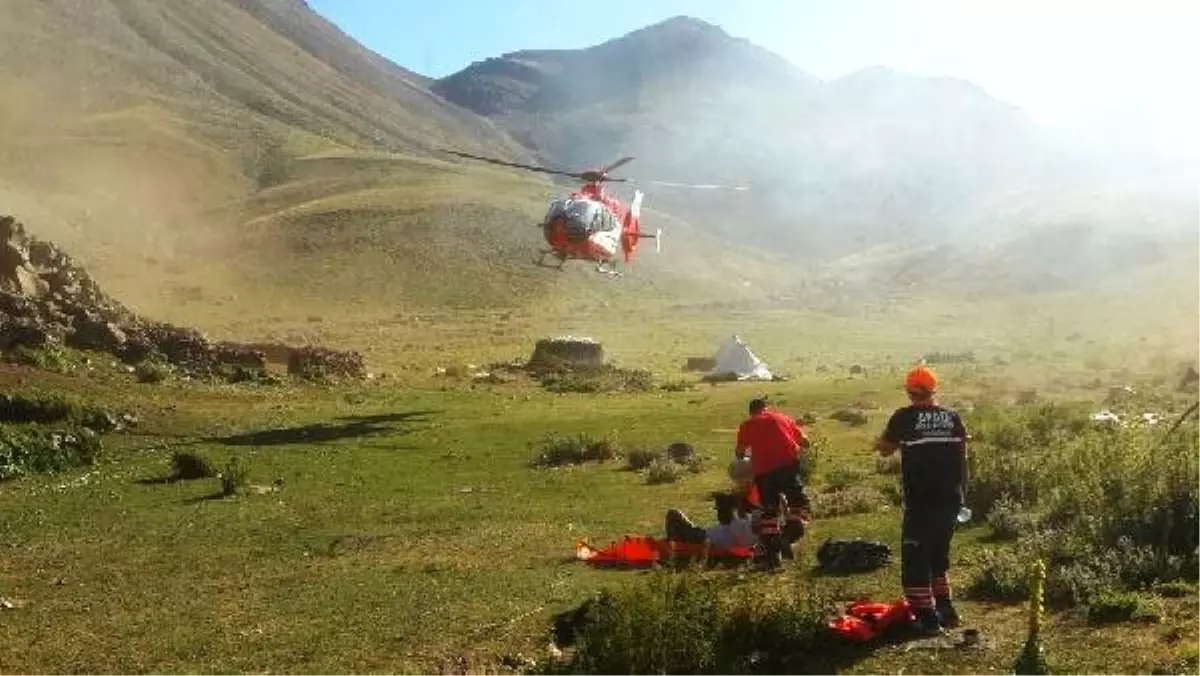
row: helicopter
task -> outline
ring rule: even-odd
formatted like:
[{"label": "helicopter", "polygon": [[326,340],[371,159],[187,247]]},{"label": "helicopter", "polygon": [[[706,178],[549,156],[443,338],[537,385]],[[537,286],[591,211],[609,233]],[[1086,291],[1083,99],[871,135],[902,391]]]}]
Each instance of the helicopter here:
[{"label": "helicopter", "polygon": [[[611,178],[608,173],[632,161],[634,157],[623,157],[599,169],[572,172],[505,161],[447,149],[450,154],[504,166],[569,177],[583,181],[583,185],[568,196],[552,200],[542,221],[536,224],[542,231],[548,248],[542,248],[535,264],[562,270],[569,259],[596,262],[596,272],[612,276],[620,276],[617,266],[618,249],[625,265],[631,264],[641,239],[655,239],[657,253],[661,253],[662,229],[658,227],[654,234],[642,233],[640,218],[643,192],[636,189],[628,206],[604,190],[603,182],[630,182],[625,178]],[[660,181],[648,181],[653,184],[689,188],[718,189],[726,186],[685,184]],[[545,265],[547,255],[557,260],[557,265]],[[746,187],[732,187],[727,189],[745,191]]]}]

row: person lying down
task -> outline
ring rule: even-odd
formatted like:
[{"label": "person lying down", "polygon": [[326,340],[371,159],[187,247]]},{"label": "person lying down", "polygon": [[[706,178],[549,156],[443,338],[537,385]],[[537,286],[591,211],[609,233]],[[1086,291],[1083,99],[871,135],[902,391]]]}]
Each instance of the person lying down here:
[{"label": "person lying down", "polygon": [[697,544],[707,543],[717,548],[754,547],[757,543],[757,539],[752,530],[749,516],[746,512],[742,497],[737,495],[717,492],[712,495],[717,516],[717,523],[707,528],[702,528],[692,523],[684,513],[676,508],[667,511],[665,521],[666,539]]}]

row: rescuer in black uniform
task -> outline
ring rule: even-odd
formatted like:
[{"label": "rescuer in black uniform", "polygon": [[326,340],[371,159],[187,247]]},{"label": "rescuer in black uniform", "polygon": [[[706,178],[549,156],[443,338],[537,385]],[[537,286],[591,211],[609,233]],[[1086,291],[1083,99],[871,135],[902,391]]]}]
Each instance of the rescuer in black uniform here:
[{"label": "rescuer in black uniform", "polygon": [[959,618],[951,600],[951,590],[948,578],[950,546],[959,510],[963,505],[967,474],[966,451],[967,432],[957,412],[938,404],[934,396],[937,389],[937,376],[926,366],[916,366],[906,376],[905,388],[911,403],[893,413],[875,448],[885,458],[900,449],[904,507],[902,526],[901,566],[904,594],[921,630],[932,635],[958,625]]}]

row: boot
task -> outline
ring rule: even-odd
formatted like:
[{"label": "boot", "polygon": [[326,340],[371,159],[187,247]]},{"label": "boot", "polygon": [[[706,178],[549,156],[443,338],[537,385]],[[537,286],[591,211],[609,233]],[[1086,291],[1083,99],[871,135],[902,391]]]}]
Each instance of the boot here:
[{"label": "boot", "polygon": [[936,612],[940,625],[947,629],[953,629],[959,626],[960,622],[960,618],[956,610],[951,601],[948,597],[944,597],[935,599]]},{"label": "boot", "polygon": [[944,632],[939,620],[938,614],[934,608],[920,608],[915,610],[915,621],[914,625],[920,634],[927,636],[937,636],[943,634]]},{"label": "boot", "polygon": [[762,552],[758,562],[759,568],[766,571],[772,571],[780,569],[782,565],[783,553],[782,543],[778,534],[764,535],[760,538]]},{"label": "boot", "polygon": [[803,537],[805,530],[804,522],[788,520],[786,523],[782,532],[782,542],[783,540],[782,552],[783,558],[790,560],[794,560],[795,556],[793,550],[793,545]]},{"label": "boot", "polygon": [[785,542],[789,544],[793,544],[802,538],[805,532],[805,525],[802,521],[792,520],[788,520],[785,524],[782,534]]}]

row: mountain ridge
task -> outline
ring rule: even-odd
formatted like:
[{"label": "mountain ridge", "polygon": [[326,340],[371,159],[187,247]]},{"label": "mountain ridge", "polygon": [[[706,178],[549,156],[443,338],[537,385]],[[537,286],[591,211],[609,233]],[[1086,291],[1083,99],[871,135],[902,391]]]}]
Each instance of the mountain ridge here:
[{"label": "mountain ridge", "polygon": [[[527,147],[564,165],[575,166],[599,162],[603,148],[654,163],[643,170],[660,178],[685,182],[750,182],[757,185],[779,184],[782,195],[815,180],[829,186],[841,180],[857,183],[879,182],[884,176],[870,168],[878,149],[893,141],[914,148],[903,136],[915,127],[895,128],[895,114],[881,122],[864,116],[880,113],[855,99],[855,85],[869,79],[873,94],[879,94],[878,75],[897,78],[893,71],[869,70],[825,83],[778,56],[706,23],[671,19],[581,50],[541,53],[535,65],[530,51],[485,61],[438,80],[433,89],[449,100],[494,120]],[[687,58],[665,59],[658,48],[678,41],[681,32]],[[905,74],[898,88],[911,95],[928,96],[910,85],[927,79]],[[868,124],[882,137],[874,147],[859,141]],[[802,218],[817,219],[837,203],[813,206]],[[999,117],[1010,113],[1010,107],[985,96]],[[677,27],[706,26],[699,39]],[[778,177],[790,174],[801,176],[789,185]],[[673,166],[694,169],[680,177]],[[943,177],[953,177],[955,172],[940,168]],[[705,154],[722,158],[705,162]],[[659,155],[674,159],[655,162]],[[696,176],[703,170],[709,181]]]},{"label": "mountain ridge", "polygon": [[[436,81],[432,88],[446,98],[489,118],[553,167],[593,167],[623,154],[637,157],[639,162],[626,168],[628,175],[682,182],[750,184],[749,195],[687,193],[650,186],[647,201],[740,245],[786,252],[814,264],[878,245],[904,246],[914,240],[954,237],[965,228],[1053,225],[1068,216],[1054,216],[1057,189],[1073,194],[1083,191],[1126,190],[1137,183],[1141,167],[1128,172],[1117,187],[1100,164],[1066,143],[1020,107],[991,95],[984,87],[963,78],[917,75],[882,66],[869,67],[825,81],[778,56],[693,17],[675,17],[575,50],[522,50],[480,61]],[[1041,216],[1022,225],[1020,212],[1009,208],[1004,222],[994,223],[995,209],[1022,194],[1039,194]],[[688,58],[661,58],[656,47],[681,43]],[[1154,210],[1158,194],[1128,194]],[[758,57],[766,54],[773,66],[758,68]]]},{"label": "mountain ridge", "polygon": [[[219,327],[227,321],[245,322],[243,307],[270,307],[261,324],[392,314],[424,307],[485,308],[538,307],[570,314],[580,307],[634,305],[650,294],[676,303],[729,301],[787,291],[845,256],[876,247],[901,249],[972,228],[987,231],[1062,220],[1055,206],[1056,163],[1041,167],[1041,140],[1011,108],[955,81],[933,81],[932,95],[903,77],[872,71],[835,86],[722,29],[683,18],[667,25],[679,50],[654,26],[592,46],[591,50],[523,50],[482,62],[501,67],[499,84],[463,71],[435,81],[394,64],[363,46],[299,0],[221,0],[201,5],[109,0],[83,4],[55,0],[0,6],[0,177],[0,201],[40,235],[72,250],[105,287],[141,312],[183,324]],[[541,239],[535,227],[547,200],[575,186],[441,155],[444,147],[576,170],[632,154],[638,161],[617,172],[622,177],[698,183],[752,184],[748,194],[648,186],[644,227],[666,227],[664,253],[643,253],[630,276],[604,287],[583,263],[561,274],[531,266]],[[446,93],[455,76],[460,84],[495,89],[498,113],[483,116]],[[892,105],[885,90],[861,92],[852,85],[880,77],[900,87],[907,109]],[[968,102],[942,118],[922,115],[929,96]],[[817,94],[840,87],[846,100],[830,102]],[[1131,189],[1124,203],[1135,204],[1146,191]],[[1094,184],[1079,180],[1078,195]],[[1120,185],[1140,185],[1133,174]]]},{"label": "mountain ridge", "polygon": [[106,289],[141,314],[244,339],[247,321],[263,332],[318,316],[330,323],[438,307],[480,312],[498,308],[552,311],[598,302],[633,302],[648,295],[683,299],[703,295],[739,298],[776,268],[767,255],[725,250],[727,244],[649,206],[646,218],[669,223],[668,256],[643,256],[623,283],[601,287],[586,263],[558,273],[531,265],[542,237],[534,226],[560,188],[539,176],[517,175],[442,154],[446,147],[529,162],[530,154],[490,121],[440,98],[409,71],[389,63],[295,0],[223,0],[202,4],[164,4],[140,0],[101,0],[78,7],[68,0],[0,5],[0,161],[0,203],[38,236],[70,250]]}]

